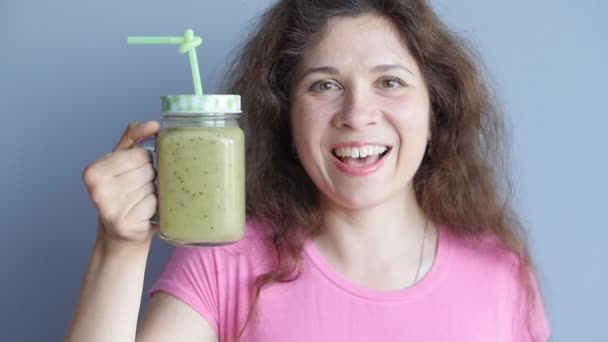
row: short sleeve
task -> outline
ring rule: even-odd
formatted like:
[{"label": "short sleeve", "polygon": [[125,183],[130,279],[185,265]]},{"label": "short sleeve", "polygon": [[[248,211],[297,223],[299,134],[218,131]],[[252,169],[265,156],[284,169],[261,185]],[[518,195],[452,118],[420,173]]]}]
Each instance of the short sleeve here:
[{"label": "short sleeve", "polygon": [[219,329],[218,286],[218,271],[216,254],[213,248],[191,247],[176,247],[162,271],[157,280],[149,291],[149,295],[151,296],[160,291],[167,293],[177,298],[190,306],[204,317],[217,333]]},{"label": "short sleeve", "polygon": [[509,282],[509,294],[513,316],[513,328],[516,341],[527,342],[545,342],[549,341],[550,333],[550,326],[546,312],[542,293],[539,286],[538,281],[534,273],[530,271],[531,286],[533,295],[533,304],[529,305],[530,302],[526,293],[527,292],[520,279],[518,271],[517,262],[511,271]]}]

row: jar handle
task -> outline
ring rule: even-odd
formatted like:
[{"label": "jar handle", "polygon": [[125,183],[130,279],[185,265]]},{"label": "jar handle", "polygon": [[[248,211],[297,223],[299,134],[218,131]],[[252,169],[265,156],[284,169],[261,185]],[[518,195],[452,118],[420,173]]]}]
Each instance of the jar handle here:
[{"label": "jar handle", "polygon": [[[157,144],[157,139],[156,135],[148,137],[142,138],[134,144],[138,147],[143,148],[150,152],[152,159],[152,164],[154,169],[157,176],[154,181],[155,187],[158,190],[158,163]],[[154,215],[150,219],[151,224],[159,224],[158,208]],[[158,198],[158,191],[157,190],[156,194]]]}]

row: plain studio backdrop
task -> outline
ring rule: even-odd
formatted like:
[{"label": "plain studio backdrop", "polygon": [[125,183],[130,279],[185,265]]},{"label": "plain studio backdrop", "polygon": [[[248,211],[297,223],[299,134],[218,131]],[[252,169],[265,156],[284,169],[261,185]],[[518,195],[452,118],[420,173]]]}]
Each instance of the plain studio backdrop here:
[{"label": "plain studio backdrop", "polygon": [[[178,54],[176,46],[127,46],[126,36],[163,35],[181,36],[188,27],[205,40],[197,50],[206,91],[217,92],[230,56],[251,28],[254,18],[271,4],[271,0],[177,1],[112,0],[92,1],[1,0],[0,5],[0,103],[2,115],[0,186],[2,218],[0,256],[2,262],[0,336],[1,341],[62,341],[73,310],[95,236],[96,214],[80,178],[86,165],[111,150],[128,122],[160,119],[160,95],[193,93],[188,56]],[[563,1],[436,0],[432,2],[440,17],[477,47],[491,72],[496,89],[510,115],[513,128],[516,204],[530,230],[530,241],[544,291],[554,341],[608,341],[608,268],[606,260],[608,171],[606,90],[608,51],[608,4],[599,0]],[[156,238],[150,255],[145,286],[151,286],[172,248]]]}]

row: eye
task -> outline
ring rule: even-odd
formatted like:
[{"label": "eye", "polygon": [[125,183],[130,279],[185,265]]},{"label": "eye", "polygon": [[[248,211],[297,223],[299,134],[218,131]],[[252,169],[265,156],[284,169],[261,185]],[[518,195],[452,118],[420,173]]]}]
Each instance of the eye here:
[{"label": "eye", "polygon": [[319,81],[317,82],[316,82],[311,86],[309,90],[315,92],[319,92],[317,93],[335,90],[339,90],[340,88],[335,82],[329,81]]},{"label": "eye", "polygon": [[401,79],[394,77],[390,77],[392,78],[386,78],[381,80],[380,82],[381,87],[387,89],[392,89],[396,88],[405,87],[406,85]]}]

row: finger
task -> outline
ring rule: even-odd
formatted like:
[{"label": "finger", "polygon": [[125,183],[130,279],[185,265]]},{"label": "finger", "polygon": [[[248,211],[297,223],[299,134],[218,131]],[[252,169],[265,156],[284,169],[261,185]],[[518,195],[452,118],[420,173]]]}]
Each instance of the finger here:
[{"label": "finger", "polygon": [[125,196],[137,190],[147,183],[152,183],[156,176],[156,173],[151,163],[147,163],[139,167],[130,171],[124,173],[120,175],[115,178],[116,185],[125,195]]},{"label": "finger", "polygon": [[[156,196],[156,188],[154,183],[148,182],[136,190],[127,195],[124,200],[124,206],[126,215],[131,215],[131,213],[137,205],[139,205],[147,196],[152,195]],[[154,212],[150,215],[153,215],[155,211]]]},{"label": "finger", "polygon": [[112,177],[118,177],[123,174],[132,170],[138,169],[140,167],[151,162],[152,158],[150,152],[142,148],[137,147],[131,149],[115,151],[109,156],[103,158],[96,162],[93,167],[96,174]]},{"label": "finger", "polygon": [[149,193],[129,211],[128,215],[132,217],[134,221],[145,220],[150,220],[157,211],[157,204],[158,204],[156,195],[153,193]]},{"label": "finger", "polygon": [[133,122],[128,125],[125,131],[119,140],[113,151],[117,151],[131,148],[135,143],[144,138],[151,136],[155,134],[159,131],[159,123],[155,121],[149,121],[144,123]]}]

